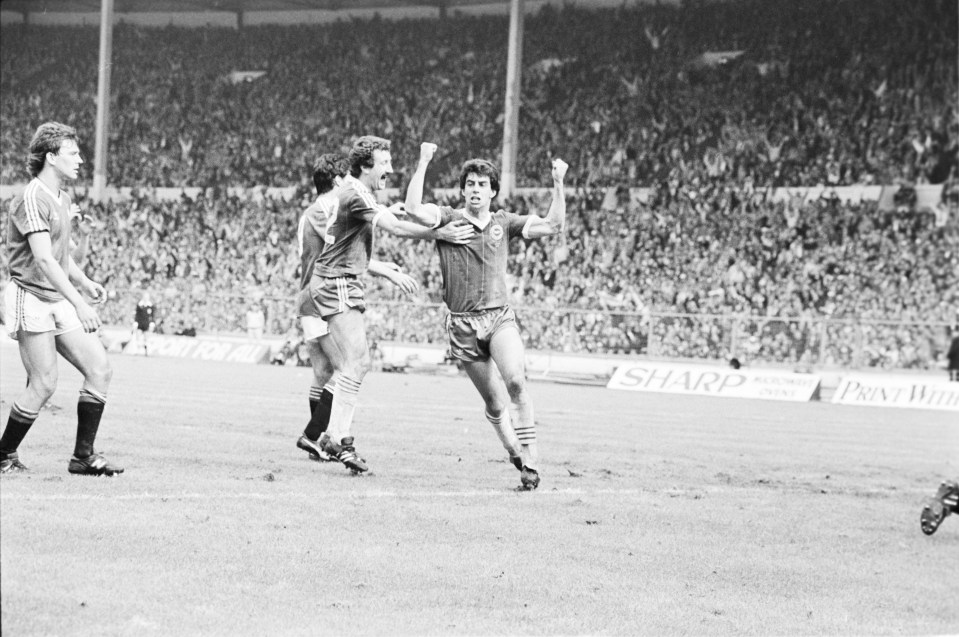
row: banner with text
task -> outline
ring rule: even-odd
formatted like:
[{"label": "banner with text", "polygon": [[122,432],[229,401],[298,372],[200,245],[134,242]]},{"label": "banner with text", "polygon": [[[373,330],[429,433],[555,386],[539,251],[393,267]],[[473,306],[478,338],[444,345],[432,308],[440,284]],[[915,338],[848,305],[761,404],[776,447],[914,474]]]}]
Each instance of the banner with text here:
[{"label": "banner with text", "polygon": [[946,410],[959,412],[959,383],[946,380],[932,379],[916,376],[906,376],[855,374],[842,377],[832,399],[833,404],[862,405],[885,407],[916,408]]},{"label": "banner with text", "polygon": [[654,362],[624,364],[617,368],[607,386],[611,389],[738,398],[757,398],[786,401],[805,402],[811,400],[820,383],[820,376],[813,374],[803,374],[765,369],[739,369]]},{"label": "banner with text", "polygon": [[[270,346],[267,342],[257,343],[240,340],[225,340],[151,334],[148,340],[148,351],[150,356],[179,357],[200,360],[247,363],[269,363]],[[128,355],[143,355],[142,346],[138,347],[133,339],[124,345],[123,354]]]}]

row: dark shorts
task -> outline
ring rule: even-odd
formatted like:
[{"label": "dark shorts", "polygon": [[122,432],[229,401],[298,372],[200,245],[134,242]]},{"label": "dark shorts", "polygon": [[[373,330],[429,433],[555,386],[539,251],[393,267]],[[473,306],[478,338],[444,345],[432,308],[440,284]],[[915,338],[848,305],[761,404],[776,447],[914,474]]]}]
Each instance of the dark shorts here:
[{"label": "dark shorts", "polygon": [[467,362],[477,362],[489,360],[490,355],[490,342],[494,335],[503,328],[512,327],[517,328],[515,314],[510,307],[505,306],[475,312],[450,314],[447,318],[447,327],[450,354],[453,358]]},{"label": "dark shorts", "polygon": [[344,312],[349,308],[356,309],[361,312],[365,312],[365,287],[362,281],[354,276],[331,278],[326,278],[314,276],[311,281],[309,291],[317,312],[324,319],[330,316]]}]

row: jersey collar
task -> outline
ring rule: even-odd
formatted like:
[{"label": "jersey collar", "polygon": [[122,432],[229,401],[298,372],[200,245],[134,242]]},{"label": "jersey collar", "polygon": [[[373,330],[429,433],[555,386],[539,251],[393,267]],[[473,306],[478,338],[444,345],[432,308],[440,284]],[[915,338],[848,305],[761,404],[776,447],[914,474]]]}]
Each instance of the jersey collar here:
[{"label": "jersey collar", "polygon": [[51,198],[52,198],[60,204],[62,191],[55,194],[51,190],[41,179],[35,178],[36,180],[43,189],[45,191],[49,194]]},{"label": "jersey collar", "polygon": [[470,214],[465,207],[463,210],[463,218],[469,222],[482,232],[489,224],[491,220],[492,214],[488,211],[484,216],[476,217]]}]

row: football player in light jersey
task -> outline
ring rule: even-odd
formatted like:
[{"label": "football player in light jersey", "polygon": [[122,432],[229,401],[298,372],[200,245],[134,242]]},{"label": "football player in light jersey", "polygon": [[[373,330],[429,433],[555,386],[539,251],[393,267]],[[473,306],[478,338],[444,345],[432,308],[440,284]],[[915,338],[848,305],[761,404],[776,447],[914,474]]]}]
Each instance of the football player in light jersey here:
[{"label": "football player in light jersey", "polygon": [[[568,166],[561,158],[552,161],[552,200],[547,216],[520,215],[500,209],[492,212],[491,205],[499,191],[499,174],[493,163],[480,159],[471,159],[462,166],[459,185],[466,205],[458,209],[422,203],[425,173],[437,147],[431,143],[424,143],[407,191],[406,211],[410,218],[431,227],[464,219],[476,229],[474,240],[462,245],[437,242],[444,287],[444,300],[450,312],[447,322],[451,356],[459,360],[484,401],[487,420],[493,425],[513,464],[521,473],[521,486],[528,490],[536,489],[540,481],[533,406],[526,387],[524,346],[513,311],[509,306],[506,276],[509,242],[512,238],[536,239],[564,232],[566,212],[564,179]],[[510,423],[510,402],[516,410],[518,423]]]},{"label": "football player in light jersey", "polygon": [[[314,165],[312,178],[318,197],[305,211],[299,221],[297,236],[301,268],[300,291],[297,297],[297,315],[301,325],[314,376],[309,395],[310,419],[303,433],[297,441],[297,447],[307,452],[313,460],[326,461],[334,459],[322,448],[330,443],[327,431],[335,386],[333,359],[338,355],[335,344],[329,336],[327,322],[322,319],[310,293],[310,283],[315,263],[324,249],[327,222],[335,216],[338,204],[338,190],[348,172],[349,165],[346,157],[335,154],[323,154]],[[371,259],[368,268],[369,273],[386,278],[407,294],[413,294],[419,287],[414,279],[401,271],[396,264]]]},{"label": "football player in light jersey", "polygon": [[84,379],[77,406],[78,424],[74,454],[68,465],[69,473],[91,475],[112,475],[124,472],[95,451],[94,445],[105,404],[112,373],[103,345],[94,333],[102,326],[97,312],[83,299],[82,290],[98,303],[105,299],[104,287],[86,277],[70,255],[70,225],[71,197],[60,189],[63,182],[75,179],[82,163],[75,129],[62,124],[49,122],[38,127],[29,146],[28,169],[33,178],[22,193],[13,200],[8,225],[8,246],[10,281],[4,292],[6,328],[10,336],[18,341],[20,354],[27,376],[27,386],[13,404],[0,443],[0,473],[13,473],[27,471],[18,456],[18,447],[57,386],[57,352],[82,373]]},{"label": "football player in light jersey", "polygon": [[336,374],[336,381],[330,411],[327,442],[323,450],[335,457],[354,473],[367,472],[368,466],[356,453],[352,425],[359,389],[371,365],[371,361],[363,314],[365,310],[365,291],[361,275],[367,271],[371,256],[374,229],[378,227],[398,237],[458,242],[469,242],[474,230],[466,223],[454,223],[445,228],[430,228],[397,219],[393,211],[377,203],[373,192],[385,188],[387,176],[392,172],[390,141],[374,136],[363,136],[355,142],[348,156],[349,172],[338,191],[338,206],[327,223],[324,239],[326,246],[315,264],[309,290],[321,317],[326,321],[337,351],[332,361]]}]

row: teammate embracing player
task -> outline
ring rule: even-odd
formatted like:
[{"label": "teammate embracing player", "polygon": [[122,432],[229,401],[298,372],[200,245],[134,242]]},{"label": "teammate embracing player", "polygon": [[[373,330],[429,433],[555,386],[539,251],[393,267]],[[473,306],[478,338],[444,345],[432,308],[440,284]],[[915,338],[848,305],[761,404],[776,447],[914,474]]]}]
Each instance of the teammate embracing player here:
[{"label": "teammate embracing player", "polygon": [[[447,325],[451,356],[461,361],[467,374],[485,402],[487,420],[493,425],[513,464],[521,473],[521,485],[528,490],[536,489],[540,481],[533,406],[526,386],[524,347],[513,310],[509,307],[506,274],[509,241],[514,238],[536,239],[564,232],[566,212],[564,179],[568,166],[561,158],[552,161],[552,201],[546,217],[520,215],[502,210],[491,211],[491,205],[499,190],[499,174],[494,164],[482,159],[469,159],[462,167],[459,183],[466,207],[457,209],[421,203],[426,170],[437,148],[433,143],[422,143],[418,165],[409,184],[406,200],[406,212],[417,222],[433,227],[457,221],[466,221],[476,230],[475,238],[464,246],[437,242],[444,287],[444,300],[450,312]],[[514,426],[510,418],[510,402],[514,406],[519,420]]]},{"label": "teammate embracing player", "polygon": [[337,193],[337,205],[327,222],[324,237],[325,246],[315,264],[309,290],[318,314],[326,321],[335,350],[331,359],[336,375],[335,388],[332,394],[327,438],[321,450],[338,460],[355,473],[367,472],[368,466],[355,450],[352,426],[359,390],[371,364],[364,319],[365,305],[365,287],[361,276],[367,271],[371,256],[374,230],[377,226],[398,237],[429,240],[462,242],[469,241],[473,233],[468,223],[454,223],[444,227],[429,228],[397,219],[392,211],[377,203],[373,193],[385,187],[388,174],[392,173],[390,142],[380,137],[364,136],[355,142],[348,156],[349,171]]},{"label": "teammate embracing player", "polygon": [[[323,448],[329,445],[328,427],[335,383],[333,361],[337,360],[338,350],[329,333],[327,322],[322,319],[310,292],[310,284],[315,264],[326,244],[327,224],[336,217],[340,188],[349,168],[347,157],[330,153],[319,157],[313,168],[312,178],[318,197],[304,212],[299,221],[297,238],[301,267],[300,291],[297,300],[297,313],[303,332],[314,376],[309,395],[310,419],[303,433],[297,441],[297,447],[307,452],[312,459],[319,461],[335,460]],[[414,279],[401,271],[396,264],[371,259],[367,270],[372,274],[386,278],[407,294],[413,294],[419,287]]]}]

